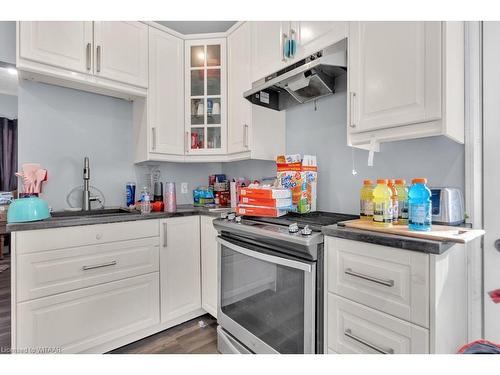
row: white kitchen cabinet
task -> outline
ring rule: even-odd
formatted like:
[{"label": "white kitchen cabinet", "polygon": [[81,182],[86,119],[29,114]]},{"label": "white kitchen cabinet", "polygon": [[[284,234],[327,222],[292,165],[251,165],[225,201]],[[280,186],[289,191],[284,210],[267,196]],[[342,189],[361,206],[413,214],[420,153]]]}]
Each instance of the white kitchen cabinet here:
[{"label": "white kitchen cabinet", "polygon": [[96,21],[94,24],[94,45],[95,67],[94,71],[96,75],[117,81],[147,88],[148,84],[148,26],[139,22],[111,21]]},{"label": "white kitchen cabinet", "polygon": [[211,39],[191,40],[185,41],[185,110],[186,154],[195,156],[225,154],[227,147],[227,131],[226,127],[227,113],[226,55],[226,38],[212,38]]},{"label": "white kitchen cabinet", "polygon": [[171,155],[184,155],[185,148],[184,135],[184,83],[183,79],[184,69],[184,44],[182,39],[151,27],[149,33],[149,85],[147,105],[148,105],[147,133],[149,137],[149,152],[159,154],[159,158]]},{"label": "white kitchen cabinet", "polygon": [[378,353],[382,352],[406,354],[421,353],[452,354],[468,341],[468,332],[476,322],[468,322],[473,303],[468,300],[468,280],[470,276],[467,257],[467,244],[456,244],[441,254],[430,254],[409,250],[332,237],[325,237],[326,272],[325,283],[325,347],[340,354],[349,353]]},{"label": "white kitchen cabinet", "polygon": [[218,245],[216,239],[218,235],[217,230],[214,228],[213,223],[214,218],[209,216],[200,216],[201,242],[201,283],[202,287],[201,292],[202,308],[217,319],[217,299],[218,277],[217,263]]},{"label": "white kitchen cabinet", "polygon": [[18,304],[16,320],[17,324],[16,334],[17,338],[15,347],[21,350],[40,350],[51,348],[67,353],[94,352],[93,348],[97,347],[111,341],[155,325],[159,323],[159,291],[158,272],[148,274],[47,297],[33,300]]},{"label": "white kitchen cabinet", "polygon": [[93,66],[92,61],[93,22],[89,21],[19,21],[19,57],[40,63],[46,64],[61,68],[83,73],[92,73]]},{"label": "white kitchen cabinet", "polygon": [[296,38],[297,46],[297,50],[292,60],[300,60],[326,47],[334,44],[344,39],[348,36],[348,22],[342,21],[292,21],[290,25],[291,32],[288,33]]},{"label": "white kitchen cabinet", "polygon": [[285,152],[285,112],[280,112],[258,106],[253,105],[243,97],[243,93],[252,87],[251,75],[252,65],[251,52],[248,47],[251,43],[253,22],[245,22],[228,36],[228,134],[227,151],[229,158],[238,159],[253,159],[274,160],[277,155]]},{"label": "white kitchen cabinet", "polygon": [[251,60],[252,64],[251,71],[251,78],[252,82],[259,80],[270,74],[275,72],[285,65],[285,58],[283,54],[283,44],[284,38],[283,33],[286,28],[281,21],[251,21]]},{"label": "white kitchen cabinet", "polygon": [[463,144],[464,138],[464,35],[462,22],[350,22],[348,56],[348,144],[364,147],[372,140],[381,142],[437,135],[445,135]]},{"label": "white kitchen cabinet", "polygon": [[166,326],[172,326],[202,314],[201,306],[200,247],[200,216],[188,216],[160,220],[161,231],[160,236],[160,277],[161,323]]}]

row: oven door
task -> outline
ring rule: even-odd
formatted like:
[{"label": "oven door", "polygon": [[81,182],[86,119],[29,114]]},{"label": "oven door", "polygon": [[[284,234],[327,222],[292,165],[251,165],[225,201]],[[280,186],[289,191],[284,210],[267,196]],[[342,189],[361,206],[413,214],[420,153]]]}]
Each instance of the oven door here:
[{"label": "oven door", "polygon": [[315,353],[315,282],[316,264],[277,253],[254,244],[249,244],[232,238],[218,237],[218,323],[226,330],[254,353]]}]

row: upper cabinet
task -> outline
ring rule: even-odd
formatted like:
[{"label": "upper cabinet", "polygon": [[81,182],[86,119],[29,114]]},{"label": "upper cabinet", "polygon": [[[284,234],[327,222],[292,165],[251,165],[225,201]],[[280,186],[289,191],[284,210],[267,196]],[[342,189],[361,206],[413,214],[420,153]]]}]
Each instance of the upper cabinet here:
[{"label": "upper cabinet", "polygon": [[88,21],[62,22],[21,21],[19,31],[19,58],[25,59],[61,68],[83,73],[91,73],[93,67],[92,63],[93,23]]},{"label": "upper cabinet", "polygon": [[99,21],[94,23],[94,39],[95,67],[94,71],[96,75],[117,81],[147,88],[148,86],[148,26],[139,22],[124,22],[120,21],[108,22]]},{"label": "upper cabinet", "polygon": [[[182,39],[159,30],[150,27],[149,36],[149,84],[147,104],[148,108],[147,123],[144,130],[149,141],[148,152],[157,154],[157,158],[168,155],[183,156],[185,151],[184,138],[184,83],[183,79],[184,71],[184,43]],[[155,157],[151,154],[150,158]]]},{"label": "upper cabinet", "polygon": [[221,154],[225,153],[226,147],[226,38],[213,39],[191,40],[185,42],[185,107],[186,111],[185,118],[187,153],[192,155]]},{"label": "upper cabinet", "polygon": [[252,82],[256,81],[314,53],[347,37],[348,31],[348,23],[339,21],[259,21],[255,22],[250,22],[252,38],[251,44],[252,58],[252,70],[251,72]]},{"label": "upper cabinet", "polygon": [[54,21],[19,21],[18,26],[17,66],[22,77],[52,84],[130,99],[136,97],[145,97],[148,83],[148,26],[139,22],[92,22],[70,21],[66,22]]},{"label": "upper cabinet", "polygon": [[350,26],[348,58],[348,142],[355,146],[365,147],[372,140],[380,142],[437,135],[446,135],[462,144],[464,140],[463,126],[464,122],[464,34],[462,22],[352,22]]}]

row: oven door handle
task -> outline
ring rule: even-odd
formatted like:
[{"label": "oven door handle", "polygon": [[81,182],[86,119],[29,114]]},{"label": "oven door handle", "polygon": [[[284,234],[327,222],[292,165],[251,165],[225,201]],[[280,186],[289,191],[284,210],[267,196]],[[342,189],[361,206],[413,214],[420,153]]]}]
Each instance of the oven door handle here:
[{"label": "oven door handle", "polygon": [[270,255],[251,250],[234,244],[224,239],[217,237],[218,243],[234,251],[250,257],[258,259],[272,263],[297,269],[307,272],[312,272],[312,266],[308,264],[298,261],[288,259],[277,256]]}]

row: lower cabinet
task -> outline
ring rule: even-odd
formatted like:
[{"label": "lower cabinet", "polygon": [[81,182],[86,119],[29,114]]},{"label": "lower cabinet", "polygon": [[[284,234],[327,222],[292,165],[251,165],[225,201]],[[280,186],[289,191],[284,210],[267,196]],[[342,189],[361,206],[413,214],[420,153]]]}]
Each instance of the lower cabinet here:
[{"label": "lower cabinet", "polygon": [[160,220],[160,289],[161,311],[161,323],[166,326],[172,326],[197,316],[201,315],[201,284],[200,243],[200,216],[187,216]]},{"label": "lower cabinet", "polygon": [[200,216],[201,224],[201,267],[202,303],[202,308],[207,312],[216,318],[217,318],[217,292],[218,284],[217,255],[218,247],[216,239],[218,234],[213,225],[214,217],[204,216]]},{"label": "lower cabinet", "polygon": [[159,320],[159,276],[157,271],[153,273],[117,281],[21,303],[17,305],[16,335],[17,339],[16,348],[21,352],[34,353],[53,350],[70,353],[74,353],[90,351],[100,345],[158,324]]}]

